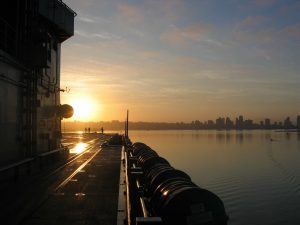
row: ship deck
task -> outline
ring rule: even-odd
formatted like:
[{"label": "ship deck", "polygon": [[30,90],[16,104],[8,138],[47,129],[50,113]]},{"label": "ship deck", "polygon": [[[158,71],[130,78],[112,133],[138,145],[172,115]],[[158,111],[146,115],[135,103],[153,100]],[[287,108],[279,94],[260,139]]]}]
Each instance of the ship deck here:
[{"label": "ship deck", "polygon": [[28,225],[38,225],[42,224],[46,225],[55,224],[60,224],[64,225],[68,224],[77,225],[86,224],[90,225],[94,224],[111,225],[116,224],[117,218],[117,212],[119,188],[120,157],[121,147],[105,147],[92,158],[90,162],[83,167],[73,176],[59,185],[57,189],[50,194],[47,200],[31,217],[25,224]]},{"label": "ship deck", "polygon": [[88,225],[96,224],[109,225],[117,224],[120,174],[121,156],[122,146],[111,146],[101,147],[101,145],[106,138],[98,138],[89,143],[87,150],[84,154],[58,170],[46,175],[38,179],[31,178],[34,182],[29,181],[25,182],[16,182],[9,191],[2,190],[1,197],[4,200],[1,205],[1,221],[7,224],[44,225],[56,224],[73,225],[79,225],[83,224]]}]

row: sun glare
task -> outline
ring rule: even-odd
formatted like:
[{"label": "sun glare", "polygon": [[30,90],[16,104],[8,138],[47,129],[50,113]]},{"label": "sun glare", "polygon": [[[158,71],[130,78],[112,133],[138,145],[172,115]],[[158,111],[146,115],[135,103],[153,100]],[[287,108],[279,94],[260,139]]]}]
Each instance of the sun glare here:
[{"label": "sun glare", "polygon": [[72,154],[72,153],[76,154],[80,154],[81,153],[86,149],[87,145],[86,143],[78,143],[74,148],[70,149],[70,153]]},{"label": "sun glare", "polygon": [[74,120],[81,120],[83,121],[88,120],[91,118],[93,109],[93,105],[92,102],[87,99],[83,98],[79,98],[72,101],[71,102],[71,106],[72,106],[74,110],[74,114],[72,118]]}]

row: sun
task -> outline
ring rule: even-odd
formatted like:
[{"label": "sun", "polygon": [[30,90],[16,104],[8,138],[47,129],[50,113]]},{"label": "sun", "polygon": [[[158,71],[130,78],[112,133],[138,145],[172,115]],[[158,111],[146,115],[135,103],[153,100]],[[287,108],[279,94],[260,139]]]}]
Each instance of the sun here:
[{"label": "sun", "polygon": [[78,98],[71,101],[70,104],[72,106],[74,110],[74,114],[72,118],[74,120],[78,120],[85,121],[90,119],[92,115],[93,109],[93,104],[89,99],[85,98]]}]

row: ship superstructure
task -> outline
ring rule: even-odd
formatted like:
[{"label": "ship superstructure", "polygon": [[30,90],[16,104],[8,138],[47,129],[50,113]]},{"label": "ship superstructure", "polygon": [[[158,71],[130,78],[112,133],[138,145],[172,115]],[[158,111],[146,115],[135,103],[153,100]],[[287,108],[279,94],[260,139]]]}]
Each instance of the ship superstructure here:
[{"label": "ship superstructure", "polygon": [[60,0],[5,0],[0,2],[0,165],[4,165],[11,162],[21,160],[27,157],[34,157],[41,153],[53,150],[60,147],[61,129],[61,119],[72,115],[72,108],[66,105],[60,105],[60,70],[61,44],[74,34],[74,18],[77,14]]}]

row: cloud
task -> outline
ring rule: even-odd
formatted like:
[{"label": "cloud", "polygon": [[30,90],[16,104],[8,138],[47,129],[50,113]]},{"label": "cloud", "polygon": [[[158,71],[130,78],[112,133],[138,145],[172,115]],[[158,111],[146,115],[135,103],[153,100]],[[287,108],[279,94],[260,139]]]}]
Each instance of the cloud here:
[{"label": "cloud", "polygon": [[212,27],[208,24],[198,23],[199,24],[194,24],[189,26],[180,28],[175,26],[171,26],[171,27],[161,34],[161,40],[172,44],[182,44],[187,41],[200,41],[203,35],[211,31]]},{"label": "cloud", "polygon": [[235,40],[239,41],[240,42],[247,42],[264,43],[264,44],[268,43],[272,43],[274,40],[276,32],[276,29],[272,27],[272,24],[267,24],[271,26],[267,26],[266,23],[270,21],[270,18],[263,16],[248,16],[242,20],[237,23],[234,28],[233,33]]},{"label": "cloud", "polygon": [[82,36],[80,37],[86,38],[90,38],[88,39],[95,38],[99,38],[105,40],[118,40],[122,39],[122,37],[114,34],[113,33],[105,32],[92,33],[83,31],[81,30],[75,30],[75,35]]},{"label": "cloud", "polygon": [[101,17],[88,15],[82,15],[82,14],[78,16],[77,15],[76,20],[77,20],[81,22],[88,23],[99,23],[106,22],[104,23],[109,23],[113,22],[109,20]]},{"label": "cloud", "polygon": [[254,0],[253,3],[258,6],[269,6],[275,3],[276,0]]},{"label": "cloud", "polygon": [[89,38],[91,35],[88,33],[81,30],[75,29],[74,34],[75,32],[76,37],[77,35],[82,37]]},{"label": "cloud", "polygon": [[240,28],[245,28],[258,26],[270,20],[268,19],[270,18],[263,16],[249,16],[247,17],[243,20],[240,22],[239,22],[237,26]]},{"label": "cloud", "polygon": [[229,79],[229,76],[225,74],[220,71],[218,71],[215,69],[207,68],[209,69],[203,69],[203,70],[198,72],[193,75],[194,78],[198,79],[202,79],[217,80],[222,80]]},{"label": "cloud", "polygon": [[211,26],[204,24],[194,24],[196,25],[189,26],[183,29],[182,32],[183,30],[182,34],[183,36],[192,40],[198,40],[203,34],[208,32],[211,31]]},{"label": "cloud", "polygon": [[292,38],[295,38],[300,39],[300,23],[297,24],[295,24],[284,27],[280,32],[282,35]]},{"label": "cloud", "polygon": [[121,37],[117,35],[112,34],[112,33],[107,32],[104,32],[100,33],[96,33],[91,36],[96,37],[103,39],[109,40],[114,39],[119,40],[117,39],[121,39]]},{"label": "cloud", "polygon": [[118,15],[119,15],[121,20],[124,21],[124,20],[130,24],[134,25],[141,24],[144,20],[144,16],[141,10],[135,6],[127,4],[121,4],[119,5],[118,6]]},{"label": "cloud", "polygon": [[78,15],[77,20],[78,20],[82,22],[91,23],[95,23],[96,21],[90,18],[79,16]]},{"label": "cloud", "polygon": [[282,16],[286,16],[284,17],[288,16],[289,17],[293,15],[298,15],[300,10],[300,2],[298,1],[294,1],[296,2],[290,2],[292,3],[282,5],[279,12],[280,14],[278,15]]},{"label": "cloud", "polygon": [[275,4],[277,0],[246,0],[242,1],[238,0],[236,0],[234,1],[239,9],[246,12],[259,10],[264,8],[267,9],[274,5]]},{"label": "cloud", "polygon": [[298,24],[293,24],[280,28],[268,28],[260,29],[256,30],[238,29],[234,32],[234,36],[237,41],[244,42],[260,44],[275,44],[278,46],[277,47],[283,44],[285,45],[294,39],[299,40],[300,38],[300,23],[296,23]]},{"label": "cloud", "polygon": [[167,42],[173,44],[178,44],[183,42],[184,40],[183,35],[182,37],[182,32],[179,28],[173,27],[171,28],[170,28],[163,33],[161,35],[160,39],[165,42]]},{"label": "cloud", "polygon": [[[185,6],[184,1],[180,0],[166,0],[161,2],[163,2],[162,8],[164,13],[164,17],[173,20],[171,21],[175,21],[178,20],[181,16],[182,11],[184,10]],[[179,13],[180,11],[181,13]]]},{"label": "cloud", "polygon": [[70,7],[77,12],[81,11],[83,9],[89,9],[89,8],[94,6],[97,2],[97,0],[83,0],[85,1],[81,0],[64,0],[65,5],[66,4]]}]

